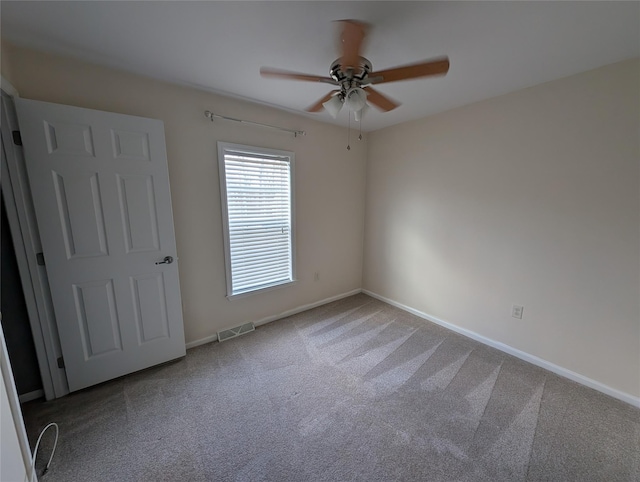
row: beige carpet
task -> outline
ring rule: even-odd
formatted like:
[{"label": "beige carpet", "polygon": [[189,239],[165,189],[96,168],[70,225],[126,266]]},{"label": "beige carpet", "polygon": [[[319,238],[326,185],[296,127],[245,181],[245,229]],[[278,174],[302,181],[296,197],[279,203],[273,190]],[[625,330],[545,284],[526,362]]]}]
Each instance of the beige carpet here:
[{"label": "beige carpet", "polygon": [[[60,440],[56,457],[42,481],[411,481],[640,481],[640,410],[446,330],[364,295],[358,295],[266,325],[237,339],[191,349],[184,360],[133,375],[50,402],[33,402],[24,406],[31,443],[45,424],[52,420],[60,424]],[[46,463],[48,442],[44,445],[40,465]]]}]

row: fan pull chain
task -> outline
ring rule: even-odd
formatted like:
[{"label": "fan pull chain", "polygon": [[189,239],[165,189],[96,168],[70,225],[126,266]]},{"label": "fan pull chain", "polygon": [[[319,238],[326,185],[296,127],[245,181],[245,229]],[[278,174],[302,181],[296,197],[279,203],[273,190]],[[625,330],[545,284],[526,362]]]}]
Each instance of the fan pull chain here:
[{"label": "fan pull chain", "polygon": [[362,136],[362,113],[359,122],[359,133],[358,140],[361,141],[363,137]]},{"label": "fan pull chain", "polygon": [[351,112],[348,112],[348,139],[347,150],[351,150],[350,143],[350,124]]}]

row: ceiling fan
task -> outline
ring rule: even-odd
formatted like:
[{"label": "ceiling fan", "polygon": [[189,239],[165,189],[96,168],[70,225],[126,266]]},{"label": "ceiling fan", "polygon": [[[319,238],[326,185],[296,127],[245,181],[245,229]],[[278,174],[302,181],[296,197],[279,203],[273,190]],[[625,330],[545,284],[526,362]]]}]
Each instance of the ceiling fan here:
[{"label": "ceiling fan", "polygon": [[412,64],[379,71],[373,71],[371,62],[360,54],[368,28],[367,24],[354,20],[341,20],[340,50],[342,55],[331,64],[329,77],[306,74],[266,67],[261,67],[260,72],[263,77],[276,78],[326,83],[340,87],[328,93],[317,102],[305,109],[310,112],[319,112],[324,108],[335,118],[344,104],[354,113],[355,120],[359,121],[369,103],[385,112],[393,110],[400,105],[373,88],[371,85],[446,74],[449,69],[449,57],[441,57]]}]

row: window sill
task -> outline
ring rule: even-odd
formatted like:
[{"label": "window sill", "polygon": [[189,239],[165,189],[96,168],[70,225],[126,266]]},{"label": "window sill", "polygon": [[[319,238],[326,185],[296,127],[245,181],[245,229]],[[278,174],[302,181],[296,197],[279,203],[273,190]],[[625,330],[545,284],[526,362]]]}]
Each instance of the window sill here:
[{"label": "window sill", "polygon": [[284,287],[289,286],[297,282],[297,279],[291,280],[267,286],[260,288],[226,296],[228,300],[232,301],[237,299],[246,297],[251,295],[256,294],[262,293],[279,289]]}]

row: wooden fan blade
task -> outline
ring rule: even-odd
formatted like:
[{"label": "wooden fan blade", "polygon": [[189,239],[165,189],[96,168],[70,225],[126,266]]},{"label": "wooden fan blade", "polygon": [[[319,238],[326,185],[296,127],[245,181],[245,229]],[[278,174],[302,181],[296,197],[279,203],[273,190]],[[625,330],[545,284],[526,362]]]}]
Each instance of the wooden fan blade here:
[{"label": "wooden fan blade", "polygon": [[430,76],[443,75],[447,73],[450,65],[448,57],[434,59],[427,61],[380,71],[370,73],[368,76],[372,84],[377,84]]},{"label": "wooden fan blade", "polygon": [[342,54],[340,62],[344,70],[345,69],[350,67],[355,68],[360,64],[360,52],[366,33],[368,27],[365,23],[354,20],[341,20],[342,30],[340,38],[341,48]]},{"label": "wooden fan blade", "polygon": [[371,87],[368,86],[364,88],[368,95],[367,97],[367,101],[383,111],[387,112],[392,110],[399,106],[400,104],[390,99]]},{"label": "wooden fan blade", "polygon": [[329,92],[316,103],[312,105],[305,109],[306,111],[311,112],[318,112],[324,109],[324,108],[323,104],[329,100],[335,93],[340,92],[339,90],[335,90]]},{"label": "wooden fan blade", "polygon": [[294,72],[278,69],[266,67],[261,67],[260,72],[261,76],[269,78],[281,78],[293,80],[298,80],[316,82],[328,83],[333,85],[337,85],[337,82],[333,78]]}]

